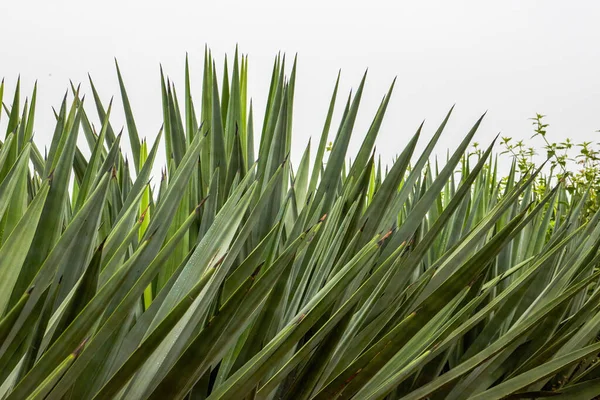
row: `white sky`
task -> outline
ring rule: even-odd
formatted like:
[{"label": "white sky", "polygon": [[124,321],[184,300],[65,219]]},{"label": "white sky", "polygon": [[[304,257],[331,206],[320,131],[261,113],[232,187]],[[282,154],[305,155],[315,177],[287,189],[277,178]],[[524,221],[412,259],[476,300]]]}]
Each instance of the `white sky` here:
[{"label": "white sky", "polygon": [[296,52],[299,58],[294,124],[294,159],[298,160],[310,135],[317,142],[338,69],[342,70],[340,109],[350,88],[356,87],[365,68],[370,69],[353,145],[356,150],[385,91],[395,76],[399,79],[376,147],[386,162],[399,152],[422,120],[426,120],[425,138],[429,138],[449,108],[456,102],[455,114],[439,146],[441,150],[455,145],[482,112],[489,110],[476,140],[487,143],[498,133],[528,140],[532,133],[529,118],[536,112],[547,114],[550,138],[598,141],[600,93],[600,1],[515,0],[495,1],[294,1],[149,1],[0,0],[0,77],[6,77],[5,102],[9,101],[19,72],[27,95],[37,78],[39,88],[35,135],[40,148],[49,143],[54,124],[50,106],[58,106],[70,79],[82,83],[88,93],[87,73],[91,73],[105,103],[115,94],[115,130],[123,124],[113,56],[119,60],[141,135],[153,139],[161,123],[159,62],[182,91],[185,52],[189,52],[196,103],[200,102],[201,73],[204,44],[208,44],[219,61],[225,52],[232,55],[236,44],[250,56],[250,94],[254,100],[257,120],[263,113],[273,59],[278,51],[286,52],[290,60]]}]

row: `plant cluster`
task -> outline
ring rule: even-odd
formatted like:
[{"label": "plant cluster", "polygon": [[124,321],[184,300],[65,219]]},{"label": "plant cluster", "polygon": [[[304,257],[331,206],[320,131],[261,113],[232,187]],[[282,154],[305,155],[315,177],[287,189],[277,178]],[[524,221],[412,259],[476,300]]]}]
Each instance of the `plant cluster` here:
[{"label": "plant cluster", "polygon": [[[0,399],[38,399],[228,399],[472,399],[541,398],[587,400],[600,394],[599,342],[600,322],[600,212],[587,216],[586,199],[573,195],[587,190],[564,180],[539,186],[541,171],[515,164],[508,176],[500,178],[493,143],[471,155],[470,145],[482,119],[478,119],[443,165],[429,161],[452,113],[451,109],[420,154],[414,151],[425,128],[421,125],[388,169],[376,162],[373,147],[395,85],[385,94],[354,160],[347,165],[347,153],[367,76],[345,101],[339,127],[332,132],[333,113],[338,105],[339,75],[315,151],[309,142],[296,168],[289,161],[297,64],[289,68],[282,57],[276,57],[262,126],[255,127],[253,106],[247,95],[248,58],[237,53],[219,80],[211,53],[206,51],[201,95],[193,98],[187,61],[183,97],[161,72],[163,128],[153,141],[141,140],[121,73],[117,74],[132,160],[120,151],[123,136],[111,124],[112,103],[103,103],[90,77],[92,107],[73,86],[58,109],[50,147],[43,156],[33,140],[36,91],[24,103],[18,86],[2,117],[7,129],[0,150]],[[168,157],[162,180],[154,186],[149,183],[160,145]],[[81,136],[89,148],[89,157],[78,145]]]},{"label": "plant cluster", "polygon": [[[545,116],[539,113],[531,119],[534,126],[534,133],[530,139],[541,138],[543,143],[537,148],[543,148],[550,170],[547,176],[540,176],[537,185],[540,191],[544,190],[547,185],[558,181],[563,182],[570,195],[579,199],[585,197],[585,215],[590,216],[600,208],[600,164],[600,144],[587,141],[575,144],[569,137],[561,142],[549,142],[547,134],[549,124],[544,121]],[[537,166],[535,157],[537,154],[534,146],[526,146],[522,140],[515,141],[510,137],[502,137],[501,143],[506,147],[502,154],[507,153],[511,155],[520,173],[524,174]]]}]

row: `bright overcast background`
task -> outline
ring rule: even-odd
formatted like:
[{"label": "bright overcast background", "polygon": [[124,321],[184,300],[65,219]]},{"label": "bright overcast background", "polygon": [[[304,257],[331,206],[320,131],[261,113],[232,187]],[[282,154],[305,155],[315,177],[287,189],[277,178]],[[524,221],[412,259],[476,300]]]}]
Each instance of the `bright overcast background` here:
[{"label": "bright overcast background", "polygon": [[[49,144],[54,124],[51,106],[57,107],[71,79],[90,93],[86,74],[90,73],[105,103],[115,94],[115,109],[122,112],[113,59],[118,58],[141,135],[153,139],[161,124],[159,64],[183,92],[183,69],[186,51],[189,55],[196,103],[200,104],[203,51],[206,43],[220,62],[225,53],[232,55],[236,45],[249,57],[249,93],[254,101],[257,121],[261,121],[274,57],[280,50],[288,55],[289,62],[298,53],[298,74],[294,120],[294,160],[298,160],[309,137],[318,140],[338,69],[342,71],[340,108],[349,89],[356,88],[365,69],[369,68],[366,90],[354,135],[353,150],[357,148],[380,101],[395,76],[398,80],[376,148],[386,163],[399,152],[423,119],[428,139],[451,106],[456,103],[456,111],[438,148],[453,147],[482,113],[489,110],[476,140],[487,144],[497,134],[530,140],[532,123],[527,119],[538,112],[548,115],[550,139],[598,140],[600,125],[600,1],[521,0],[501,1],[330,1],[163,1],[0,0],[0,76],[6,79],[5,101],[9,101],[19,73],[27,96],[37,78],[39,89],[35,134],[39,147]],[[116,113],[113,125],[117,130],[124,122],[122,114]]]}]

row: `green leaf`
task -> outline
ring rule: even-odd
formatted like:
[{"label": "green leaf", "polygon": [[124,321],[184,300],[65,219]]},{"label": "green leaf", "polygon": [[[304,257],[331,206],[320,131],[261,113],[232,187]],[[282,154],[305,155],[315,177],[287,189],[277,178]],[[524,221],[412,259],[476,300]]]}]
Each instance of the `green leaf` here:
[{"label": "green leaf", "polygon": [[600,350],[600,342],[586,347],[585,347],[562,356],[520,375],[519,375],[471,398],[475,400],[492,400],[501,399],[537,381],[555,374],[562,370],[566,367],[575,363],[589,356],[597,354]]},{"label": "green leaf", "polygon": [[6,315],[10,297],[13,292],[14,286],[20,273],[27,251],[30,247],[35,233],[45,200],[49,190],[49,184],[44,184],[29,207],[27,211],[8,238],[4,242],[2,247],[0,247],[0,315]]}]

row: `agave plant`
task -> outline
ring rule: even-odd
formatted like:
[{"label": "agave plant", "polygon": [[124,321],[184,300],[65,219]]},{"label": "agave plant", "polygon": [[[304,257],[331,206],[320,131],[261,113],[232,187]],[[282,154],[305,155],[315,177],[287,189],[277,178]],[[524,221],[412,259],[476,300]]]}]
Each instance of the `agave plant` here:
[{"label": "agave plant", "polygon": [[[538,187],[540,169],[520,175],[514,165],[508,177],[499,177],[493,143],[473,157],[467,150],[482,119],[478,120],[443,165],[432,156],[452,109],[419,155],[414,152],[424,126],[420,127],[389,168],[376,161],[373,149],[394,85],[386,93],[357,153],[349,164],[347,153],[366,78],[346,100],[337,132],[330,132],[338,95],[338,76],[315,155],[308,144],[297,166],[290,163],[296,65],[286,69],[284,57],[276,57],[262,127],[255,133],[252,104],[247,95],[248,58],[237,53],[219,81],[211,53],[206,50],[200,108],[193,102],[187,61],[182,104],[172,82],[161,73],[163,128],[150,142],[140,138],[121,72],[116,67],[132,160],[120,150],[122,135],[111,126],[111,104],[105,106],[90,79],[96,117],[90,114],[78,87],[71,87],[58,110],[50,148],[42,155],[33,140],[36,91],[22,105],[19,84],[1,116],[8,129],[0,150],[0,397],[7,400],[26,399],[466,399],[537,398],[551,394],[558,399],[589,399],[600,394],[599,342],[595,339],[600,329],[599,215],[582,218],[584,199],[571,196],[562,185]],[[165,145],[167,163],[159,185],[149,184],[161,142]],[[89,148],[89,158],[80,150],[77,139],[82,135]]]}]

